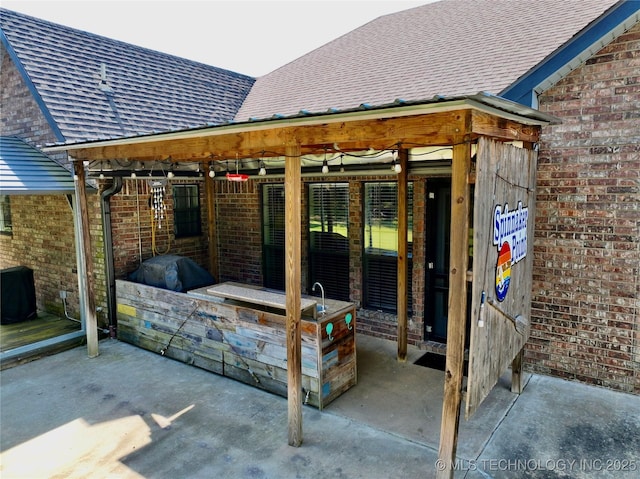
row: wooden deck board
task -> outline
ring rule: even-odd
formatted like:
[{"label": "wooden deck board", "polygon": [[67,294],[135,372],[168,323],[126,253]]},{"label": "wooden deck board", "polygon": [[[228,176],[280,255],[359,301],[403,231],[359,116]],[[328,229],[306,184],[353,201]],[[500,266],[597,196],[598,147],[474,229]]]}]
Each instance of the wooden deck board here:
[{"label": "wooden deck board", "polygon": [[38,317],[32,320],[11,324],[0,325],[0,351],[5,352],[23,346],[52,338],[80,330],[80,324],[74,321],[47,313],[42,312],[38,312]]}]

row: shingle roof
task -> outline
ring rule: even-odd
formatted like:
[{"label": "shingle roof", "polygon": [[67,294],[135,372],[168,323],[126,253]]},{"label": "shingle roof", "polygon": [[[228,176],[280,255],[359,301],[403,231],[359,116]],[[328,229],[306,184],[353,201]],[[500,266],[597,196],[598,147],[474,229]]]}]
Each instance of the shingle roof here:
[{"label": "shingle roof", "polygon": [[239,121],[268,117],[274,114],[291,115],[303,110],[321,112],[331,108],[343,110],[367,103],[375,105],[391,103],[399,98],[409,101],[429,99],[437,95],[453,96],[474,94],[480,91],[498,94],[574,36],[578,32],[616,3],[616,0],[443,0],[438,2],[380,17],[257,80],[236,117]]},{"label": "shingle roof", "polygon": [[[166,131],[231,121],[254,83],[254,78],[52,23],[4,9],[0,9],[0,24],[9,52],[17,58],[29,85],[35,88],[36,99],[40,99],[66,141],[94,140],[161,131]],[[106,88],[100,88],[102,68],[106,73]]]},{"label": "shingle roof", "polygon": [[75,192],[73,176],[64,168],[35,148],[18,138],[12,137],[0,137],[0,194],[67,194]]}]

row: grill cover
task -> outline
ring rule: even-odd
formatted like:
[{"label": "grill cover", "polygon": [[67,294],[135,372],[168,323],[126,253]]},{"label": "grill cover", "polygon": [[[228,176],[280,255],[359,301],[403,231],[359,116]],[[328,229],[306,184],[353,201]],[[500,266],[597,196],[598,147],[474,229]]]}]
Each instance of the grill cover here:
[{"label": "grill cover", "polygon": [[214,284],[215,280],[210,273],[189,258],[176,255],[159,255],[144,261],[137,270],[130,274],[128,279],[131,281],[170,290],[183,292],[209,285]]}]

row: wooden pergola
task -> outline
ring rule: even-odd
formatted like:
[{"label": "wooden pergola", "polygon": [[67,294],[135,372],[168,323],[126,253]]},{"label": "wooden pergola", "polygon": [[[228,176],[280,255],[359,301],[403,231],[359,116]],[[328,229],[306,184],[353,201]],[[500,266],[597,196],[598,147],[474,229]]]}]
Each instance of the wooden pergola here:
[{"label": "wooden pergola", "polygon": [[[416,146],[452,146],[451,181],[451,228],[447,348],[444,398],[439,456],[447,465],[438,477],[453,477],[460,411],[463,397],[463,370],[467,316],[466,298],[469,280],[480,283],[468,265],[469,223],[472,201],[470,189],[480,169],[481,155],[472,161],[472,147],[482,138],[494,140],[498,143],[518,141],[529,154],[539,139],[540,127],[555,120],[534,110],[496,97],[480,94],[471,96],[410,104],[402,103],[376,108],[360,108],[349,111],[278,118],[133,137],[50,147],[47,151],[67,151],[73,161],[77,178],[84,178],[87,172],[83,163],[115,159],[148,162],[164,160],[169,157],[176,163],[200,161],[205,168],[213,162],[236,158],[255,157],[256,153],[285,155],[286,242],[285,247],[287,361],[288,367],[288,436],[290,445],[299,446],[302,442],[301,335],[299,327],[301,292],[301,156],[339,147],[340,151],[398,148],[402,171],[397,177],[399,198],[398,255],[398,361],[405,361],[407,350],[407,280],[408,276],[407,233],[407,182],[410,172],[407,149]],[[84,181],[77,181],[83,240],[82,246],[87,282],[85,314],[89,357],[98,355],[94,290],[86,196]],[[504,362],[514,360],[514,390],[518,390],[518,360],[523,341],[510,341],[500,363],[489,369],[504,371]],[[207,179],[208,224],[210,239],[215,235],[213,183]],[[495,203],[489,200],[474,203],[491,217]],[[213,240],[209,242],[212,273],[216,271],[217,263]],[[482,381],[484,390],[495,384],[497,377]],[[473,314],[483,306],[473,297]],[[535,191],[535,154],[533,154],[533,187]],[[483,196],[476,183],[476,198]],[[520,313],[502,312],[510,318]],[[473,371],[469,378],[468,389],[474,380]]]}]

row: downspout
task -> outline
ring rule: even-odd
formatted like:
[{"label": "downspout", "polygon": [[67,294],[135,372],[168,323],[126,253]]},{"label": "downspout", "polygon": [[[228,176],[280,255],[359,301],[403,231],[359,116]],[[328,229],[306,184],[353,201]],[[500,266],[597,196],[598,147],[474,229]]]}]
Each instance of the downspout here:
[{"label": "downspout", "polygon": [[121,191],[122,187],[122,178],[114,176],[112,185],[101,193],[101,205],[104,240],[105,263],[107,310],[110,338],[116,339],[117,335],[116,305],[115,284],[115,273],[113,257],[113,251],[111,221],[111,215],[110,198]]}]

